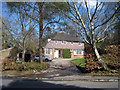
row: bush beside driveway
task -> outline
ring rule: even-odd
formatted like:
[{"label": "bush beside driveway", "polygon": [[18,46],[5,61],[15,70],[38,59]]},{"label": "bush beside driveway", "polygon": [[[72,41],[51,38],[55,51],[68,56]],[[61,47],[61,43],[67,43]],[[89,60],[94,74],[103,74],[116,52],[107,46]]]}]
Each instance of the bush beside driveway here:
[{"label": "bush beside driveway", "polygon": [[[70,61],[75,64],[78,69],[82,72],[86,74],[88,73],[94,76],[118,76],[118,73],[116,72],[111,71],[111,68],[109,71],[102,69],[97,69],[94,67],[94,64],[96,63],[91,63],[93,66],[92,68],[95,68],[92,70],[88,70],[87,66],[86,68],[87,64],[85,63],[85,59],[83,58],[79,58],[81,59],[74,59]],[[109,60],[107,60],[103,58],[103,61],[108,65],[107,63],[111,61]],[[92,58],[91,57],[91,59],[92,59]],[[116,70],[115,69],[115,71],[116,71]]]}]

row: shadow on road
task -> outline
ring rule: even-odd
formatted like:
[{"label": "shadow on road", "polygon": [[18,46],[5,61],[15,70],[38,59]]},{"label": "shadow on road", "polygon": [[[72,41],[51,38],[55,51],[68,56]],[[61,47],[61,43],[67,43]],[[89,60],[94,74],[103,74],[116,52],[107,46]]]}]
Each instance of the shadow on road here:
[{"label": "shadow on road", "polygon": [[[28,89],[33,89],[46,88],[46,89],[49,88],[63,88],[68,89],[66,88],[70,89],[74,89],[74,88],[82,90],[112,90],[110,89],[92,89],[88,88],[78,87],[70,85],[56,84],[45,82],[41,80],[31,80],[24,79],[20,80],[15,80],[6,86],[2,86],[2,90],[7,89],[16,89],[17,88],[26,89],[30,88]],[[116,89],[111,89],[114,90],[118,90]]]}]

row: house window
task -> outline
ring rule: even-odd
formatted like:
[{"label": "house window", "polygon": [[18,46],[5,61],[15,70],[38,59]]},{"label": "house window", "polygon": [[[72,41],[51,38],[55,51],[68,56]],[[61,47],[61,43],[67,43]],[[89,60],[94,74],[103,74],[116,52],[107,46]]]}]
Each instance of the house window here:
[{"label": "house window", "polygon": [[71,45],[73,45],[73,42],[71,42]]},{"label": "house window", "polygon": [[66,41],[62,41],[62,44],[66,44],[67,42]]},{"label": "house window", "polygon": [[52,55],[52,49],[46,48],[46,54],[51,55]]},{"label": "house window", "polygon": [[74,49],[74,55],[83,55],[83,50],[79,49]]},{"label": "house window", "polygon": [[79,42],[78,45],[81,46],[82,46],[82,43]]},{"label": "house window", "polygon": [[56,42],[57,45],[58,43],[58,41],[54,41]]}]

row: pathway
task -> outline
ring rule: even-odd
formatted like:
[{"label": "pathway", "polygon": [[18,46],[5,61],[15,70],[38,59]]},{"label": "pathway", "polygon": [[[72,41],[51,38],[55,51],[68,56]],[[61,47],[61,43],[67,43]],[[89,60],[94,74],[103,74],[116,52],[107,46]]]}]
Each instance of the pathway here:
[{"label": "pathway", "polygon": [[70,62],[71,59],[57,59],[53,60],[50,64],[50,68],[46,70],[42,71],[42,73],[49,73],[49,76],[60,76],[73,75],[77,75],[81,73],[76,67],[73,63]]}]

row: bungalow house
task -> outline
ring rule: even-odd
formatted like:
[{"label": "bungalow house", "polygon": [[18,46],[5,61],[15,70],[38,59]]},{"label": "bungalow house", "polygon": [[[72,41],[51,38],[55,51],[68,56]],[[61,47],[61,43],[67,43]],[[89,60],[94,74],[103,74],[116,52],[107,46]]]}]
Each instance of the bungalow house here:
[{"label": "bungalow house", "polygon": [[44,45],[43,49],[44,51],[44,55],[46,55],[53,58],[63,58],[63,54],[62,56],[63,53],[63,49],[70,49],[71,54],[71,58],[83,58],[84,56],[84,42],[80,39],[78,38],[80,37],[75,37],[69,34],[63,33],[58,33],[55,35],[56,36],[52,38],[47,40],[47,41]]}]

